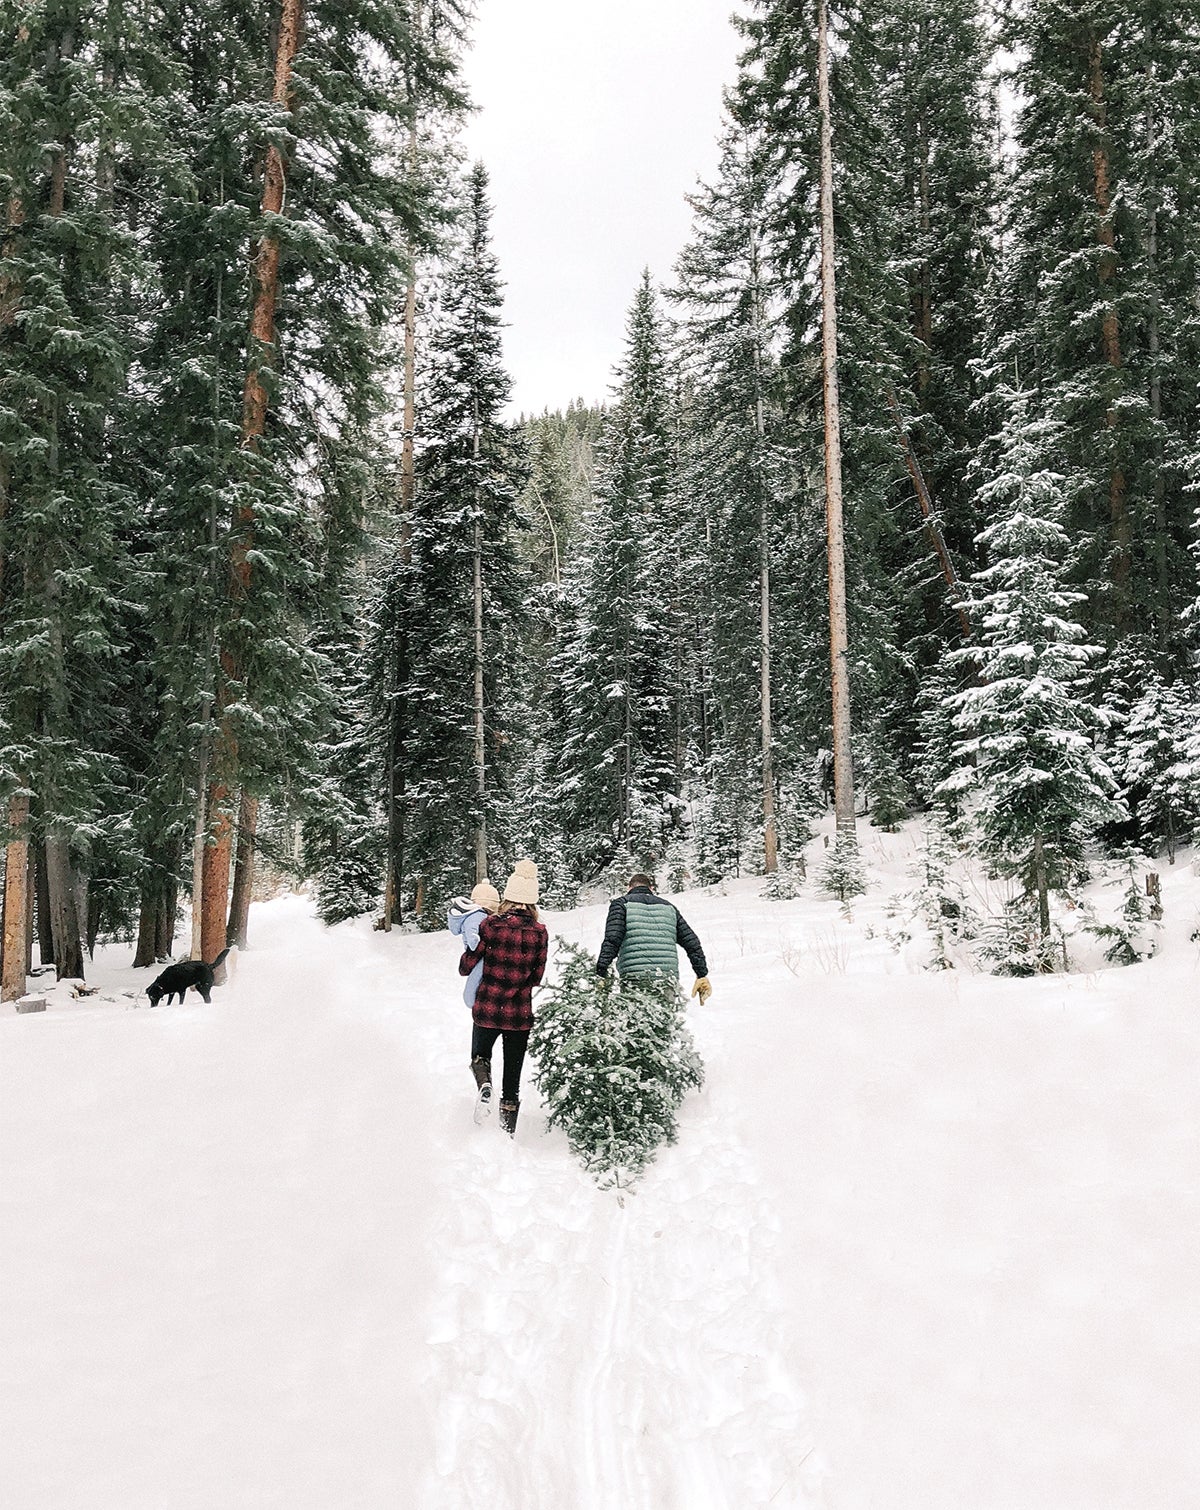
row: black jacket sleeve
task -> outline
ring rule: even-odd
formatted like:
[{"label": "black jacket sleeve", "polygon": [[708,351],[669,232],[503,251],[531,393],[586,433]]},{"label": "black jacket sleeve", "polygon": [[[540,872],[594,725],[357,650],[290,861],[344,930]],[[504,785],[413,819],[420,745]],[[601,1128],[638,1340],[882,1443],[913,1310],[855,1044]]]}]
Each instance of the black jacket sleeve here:
[{"label": "black jacket sleeve", "polygon": [[708,974],[705,956],[699,939],[695,932],[676,908],[677,924],[676,937],[678,943],[685,951],[697,977],[704,977]]},{"label": "black jacket sleeve", "polygon": [[626,928],[626,899],[622,895],[611,902],[608,912],[603,940],[596,964],[596,972],[603,977],[615,959],[624,940]]}]

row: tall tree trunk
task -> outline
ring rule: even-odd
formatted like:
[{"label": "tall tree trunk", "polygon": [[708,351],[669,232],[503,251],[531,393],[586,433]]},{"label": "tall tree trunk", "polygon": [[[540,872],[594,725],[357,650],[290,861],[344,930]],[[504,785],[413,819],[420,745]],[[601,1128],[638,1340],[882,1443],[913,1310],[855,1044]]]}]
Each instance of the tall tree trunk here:
[{"label": "tall tree trunk", "polygon": [[209,799],[208,840],[203,847],[202,866],[201,946],[199,957],[208,962],[213,961],[225,946],[232,853],[233,822],[231,809],[233,794],[225,782],[218,782],[210,788]]},{"label": "tall tree trunk", "polygon": [[139,918],[133,968],[147,968],[156,962],[160,896],[159,878],[152,874],[143,881],[140,892]]},{"label": "tall tree trunk", "polygon": [[[239,784],[237,738],[223,706],[217,728],[214,781],[209,793],[209,834],[203,866],[202,953],[206,961],[215,958],[225,944],[229,879],[232,866],[233,825],[227,809]],[[252,263],[252,305],[248,341],[249,357],[243,397],[242,449],[256,453],[265,433],[269,396],[265,371],[276,369],[275,314],[278,296],[281,247],[278,236],[266,229],[258,241]],[[272,102],[279,107],[293,108],[292,71],[300,40],[302,0],[282,0],[276,45]],[[231,551],[229,594],[235,616],[249,597],[255,522],[253,504],[243,496],[235,513]],[[263,218],[282,215],[288,166],[278,145],[271,142],[265,156],[261,210]],[[220,661],[225,685],[238,681],[242,672],[227,649],[222,651]]]},{"label": "tall tree trunk", "polygon": [[178,884],[176,869],[180,858],[177,850],[170,874],[164,878],[164,884],[158,914],[155,941],[155,957],[159,960],[172,958],[178,900]]},{"label": "tall tree trunk", "polygon": [[[1097,133],[1092,152],[1095,200],[1098,212],[1097,238],[1103,250],[1097,266],[1101,297],[1105,297],[1117,267],[1117,258],[1110,179],[1110,162],[1107,141],[1107,113],[1102,48],[1098,36],[1090,35],[1088,62],[1091,110]],[[1114,592],[1114,623],[1119,630],[1126,622],[1131,604],[1132,542],[1126,478],[1114,435],[1109,480],[1109,509],[1112,545],[1111,579]],[[1112,369],[1120,369],[1123,364],[1119,318],[1111,298],[1104,308],[1101,330],[1104,359]],[[1112,433],[1119,428],[1119,416],[1115,407],[1108,408],[1106,425]]]},{"label": "tall tree trunk", "polygon": [[1040,832],[1035,835],[1033,859],[1035,891],[1037,899],[1040,935],[1043,942],[1048,938],[1050,933],[1049,890],[1044,850],[1043,836]]},{"label": "tall tree trunk", "polygon": [[[399,627],[393,651],[395,674],[389,711],[387,789],[387,858],[383,920],[384,931],[403,920],[406,859],[405,784],[400,748],[407,714],[400,693],[407,672],[407,636]],[[415,356],[417,296],[417,248],[410,244],[406,277],[402,372],[403,376],[403,421],[400,472],[400,551],[403,565],[411,562],[412,525],[415,503]],[[420,101],[418,71],[411,51],[421,45],[423,17],[420,0],[414,2],[410,24],[408,64],[404,73],[409,112],[407,169],[415,181],[418,172]]]},{"label": "tall tree trunk", "polygon": [[193,959],[203,959],[204,858],[206,850],[208,783],[208,769],[210,760],[212,699],[206,696],[203,702],[197,783],[193,822],[192,865],[192,921],[190,953]]},{"label": "tall tree trunk", "polygon": [[487,878],[487,826],[486,815],[487,785],[485,731],[482,550],[483,544],[482,520],[478,517],[478,470],[480,451],[480,428],[478,398],[476,394],[474,418],[473,451],[477,516],[474,525],[473,550],[474,702],[474,758],[478,815],[475,837],[475,878],[477,883]]},{"label": "tall tree trunk", "polygon": [[851,746],[851,709],[848,658],[848,643],[838,373],[833,188],[832,129],[830,97],[828,19],[827,0],[818,0],[818,83],[821,124],[821,277],[824,444],[831,652],[835,814],[838,833],[856,842],[853,764]]},{"label": "tall tree trunk", "polygon": [[249,912],[253,888],[259,799],[249,795],[243,790],[239,810],[236,861],[226,943],[244,950],[247,944]]},{"label": "tall tree trunk", "polygon": [[752,288],[754,411],[756,446],[756,476],[759,498],[760,654],[760,717],[764,871],[769,875],[777,872],[778,848],[775,809],[772,712],[770,531],[771,523],[770,499],[765,452],[766,447],[762,335],[763,315],[761,289],[758,229],[753,223],[750,228],[750,261]]},{"label": "tall tree trunk", "polygon": [[68,840],[64,834],[49,831],[45,840],[46,864],[51,920],[54,944],[54,960],[58,979],[84,979],[84,964]]},{"label": "tall tree trunk", "polygon": [[44,839],[33,842],[35,865],[37,932],[40,966],[51,966],[55,962],[48,873]]},{"label": "tall tree trunk", "polygon": [[[1157,620],[1159,649],[1165,655],[1169,648],[1172,619],[1168,553],[1168,534],[1162,427],[1162,398],[1160,318],[1161,302],[1158,261],[1158,229],[1159,191],[1155,158],[1160,126],[1150,105],[1147,113],[1146,136],[1153,180],[1149,203],[1146,240],[1147,278],[1150,296],[1147,329],[1147,351],[1150,372],[1149,407],[1155,430],[1153,446],[1155,558],[1157,581]],[[1147,69],[1149,85],[1148,98],[1154,100],[1155,67],[1152,57]],[[1152,50],[1153,24],[1147,21],[1147,50]],[[1172,837],[1168,834],[1169,855],[1173,864]]]},{"label": "tall tree trunk", "polygon": [[15,1001],[25,994],[28,951],[28,858],[29,800],[27,793],[19,792],[10,799],[7,817],[10,837],[5,850],[5,880],[2,943],[0,958],[0,1002]]}]

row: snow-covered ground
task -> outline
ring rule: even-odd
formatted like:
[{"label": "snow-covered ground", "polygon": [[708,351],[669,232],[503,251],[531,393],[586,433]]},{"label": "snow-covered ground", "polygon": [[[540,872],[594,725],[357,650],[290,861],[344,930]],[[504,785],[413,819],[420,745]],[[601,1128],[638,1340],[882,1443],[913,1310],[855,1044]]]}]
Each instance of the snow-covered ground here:
[{"label": "snow-covered ground", "polygon": [[[709,1080],[683,1107],[680,1136],[631,1195],[598,1192],[545,1124],[530,1082],[515,1143],[472,1124],[468,1031],[450,935],[373,934],[367,922],[324,931],[299,897],[255,907],[254,944],[212,1003],[147,1009],[125,949],[106,951],[93,972],[103,995],[73,1001],[61,987],[43,1015],[0,1014],[0,1501],[7,1510],[735,1510],[751,1506],[881,1510],[1193,1510],[1200,1504],[1200,1159],[1197,1096],[1200,883],[1185,863],[1164,871],[1164,951],[1133,969],[1027,981],[915,972],[878,937],[884,896],[900,879],[917,838],[863,833],[878,885],[850,922],[810,890],[793,902],[762,901],[757,881],[679,899],[708,949],[715,996],[690,1016]],[[549,917],[552,932],[597,944],[603,908]]]}]

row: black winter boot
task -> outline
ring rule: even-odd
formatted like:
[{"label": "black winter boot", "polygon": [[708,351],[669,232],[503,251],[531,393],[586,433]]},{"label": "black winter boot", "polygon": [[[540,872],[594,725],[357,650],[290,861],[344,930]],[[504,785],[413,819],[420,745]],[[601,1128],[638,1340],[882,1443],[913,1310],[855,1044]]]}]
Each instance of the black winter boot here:
[{"label": "black winter boot", "polygon": [[470,1066],[475,1079],[477,1089],[482,1090],[485,1085],[490,1088],[491,1082],[491,1067],[490,1060],[482,1057],[473,1057],[470,1062]]},{"label": "black winter boot", "polygon": [[520,1101],[506,1101],[502,1100],[500,1104],[500,1123],[502,1130],[512,1136],[514,1135],[519,1113]]}]

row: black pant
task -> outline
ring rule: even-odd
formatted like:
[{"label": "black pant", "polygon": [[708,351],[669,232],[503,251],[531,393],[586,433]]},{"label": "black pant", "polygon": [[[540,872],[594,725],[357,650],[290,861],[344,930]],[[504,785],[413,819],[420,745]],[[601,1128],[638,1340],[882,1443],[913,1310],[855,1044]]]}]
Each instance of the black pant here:
[{"label": "black pant", "polygon": [[502,1099],[509,1102],[518,1102],[520,1081],[530,1031],[504,1030],[476,1026],[472,1030],[472,1058],[484,1058],[490,1064],[495,1043],[498,1037],[503,1036],[503,1066]]}]

